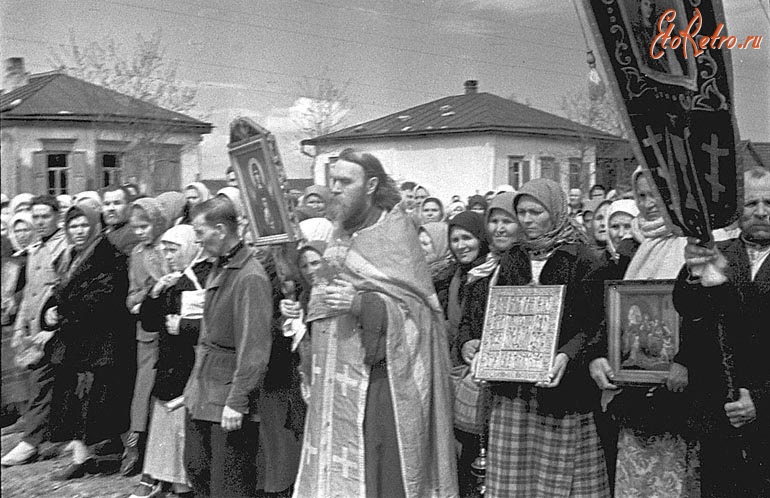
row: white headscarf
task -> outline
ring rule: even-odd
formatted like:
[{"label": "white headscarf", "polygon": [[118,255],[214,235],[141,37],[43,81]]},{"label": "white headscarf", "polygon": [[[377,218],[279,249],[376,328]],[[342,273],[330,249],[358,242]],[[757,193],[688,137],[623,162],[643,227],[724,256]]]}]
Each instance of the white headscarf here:
[{"label": "white headscarf", "polygon": [[[675,279],[684,264],[684,250],[688,240],[684,237],[678,237],[670,230],[659,224],[658,219],[652,220],[644,220],[639,217],[640,226],[644,239],[631,261],[623,279],[625,280]],[[635,197],[638,205],[637,180],[643,173],[640,166],[632,176],[632,183]],[[646,225],[650,225],[650,229],[645,229]]]},{"label": "white headscarf", "polygon": [[629,215],[633,218],[635,218],[639,215],[639,211],[634,200],[627,199],[622,199],[611,202],[606,215],[607,225],[607,248],[611,255],[616,259],[617,252],[615,247],[609,234],[609,227],[612,216],[617,213],[624,213]]}]

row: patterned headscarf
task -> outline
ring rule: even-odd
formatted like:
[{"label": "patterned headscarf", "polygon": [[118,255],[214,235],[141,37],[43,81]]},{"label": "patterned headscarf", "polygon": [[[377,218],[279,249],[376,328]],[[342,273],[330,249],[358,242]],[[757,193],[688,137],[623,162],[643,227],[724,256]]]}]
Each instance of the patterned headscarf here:
[{"label": "patterned headscarf", "polygon": [[169,223],[168,219],[164,216],[162,204],[156,199],[147,197],[148,198],[140,198],[136,200],[131,204],[132,208],[136,207],[142,209],[152,225],[152,243],[155,243],[166,230],[168,227]]},{"label": "patterned headscarf", "polygon": [[525,236],[521,243],[533,259],[543,259],[549,257],[553,251],[564,244],[588,243],[585,235],[568,214],[568,202],[567,197],[559,184],[551,180],[543,178],[536,178],[524,184],[514,197],[513,205],[515,209],[522,196],[527,195],[533,198],[542,205],[550,215],[554,226],[551,231],[535,239],[526,239],[526,232],[522,232]]}]

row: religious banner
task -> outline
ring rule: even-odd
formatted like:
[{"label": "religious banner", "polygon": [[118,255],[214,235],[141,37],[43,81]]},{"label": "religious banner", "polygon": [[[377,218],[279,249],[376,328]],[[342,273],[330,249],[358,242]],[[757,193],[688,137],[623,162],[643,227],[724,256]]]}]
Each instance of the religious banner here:
[{"label": "religious banner", "polygon": [[736,38],[727,36],[721,0],[582,0],[583,12],[598,45],[600,60],[630,134],[636,157],[648,172],[666,209],[666,217],[677,233],[698,238],[705,243],[711,241],[711,229],[722,228],[736,220],[742,197],[742,170],[736,159],[737,131],[734,116],[732,89],[732,70],[729,49],[735,45]]},{"label": "religious banner", "polygon": [[541,286],[494,286],[490,287],[480,347],[474,375],[477,379],[491,381],[530,382],[549,381],[549,373],[554,359],[562,313],[565,288],[563,285],[545,285]]},{"label": "religious banner", "polygon": [[229,150],[232,165],[235,172],[255,245],[268,245],[285,242],[292,242],[297,239],[294,227],[290,222],[290,212],[283,188],[286,178],[284,170],[275,140],[271,133],[248,118],[239,118],[231,123]]},{"label": "religious banner", "polygon": [[274,136],[267,130],[248,118],[238,118],[230,125],[230,142],[228,146],[232,166],[236,174],[242,200],[252,237],[251,244],[257,246],[263,246],[265,252],[269,253],[276,273],[284,286],[284,293],[288,296],[294,292],[294,280],[297,276],[296,259],[299,229],[293,218],[285,190],[286,176]]}]

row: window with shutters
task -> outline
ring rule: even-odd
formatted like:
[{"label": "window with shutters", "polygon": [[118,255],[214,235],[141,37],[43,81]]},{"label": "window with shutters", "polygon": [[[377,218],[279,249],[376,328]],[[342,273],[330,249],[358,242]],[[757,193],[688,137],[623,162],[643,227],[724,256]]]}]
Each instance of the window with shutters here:
[{"label": "window with shutters", "polygon": [[578,188],[583,189],[582,180],[582,164],[579,158],[569,158],[569,188],[571,189]]},{"label": "window with shutters", "polygon": [[53,195],[64,194],[68,193],[68,184],[69,176],[68,157],[68,153],[47,153],[47,189],[48,193]]},{"label": "window with shutters", "polygon": [[123,155],[120,153],[105,152],[100,155],[101,177],[99,180],[99,187],[103,187],[120,184],[121,178],[121,170],[123,159]]},{"label": "window with shutters", "polygon": [[524,156],[508,156],[508,183],[516,189],[518,190],[521,186],[530,180],[530,162],[524,159]]},{"label": "window with shutters", "polygon": [[553,180],[558,183],[562,182],[561,181],[559,166],[554,157],[540,157],[541,171],[541,177]]}]

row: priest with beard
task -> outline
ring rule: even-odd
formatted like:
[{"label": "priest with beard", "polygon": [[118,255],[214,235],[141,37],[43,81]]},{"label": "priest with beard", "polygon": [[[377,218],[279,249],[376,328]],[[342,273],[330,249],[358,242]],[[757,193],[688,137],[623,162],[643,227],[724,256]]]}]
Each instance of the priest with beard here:
[{"label": "priest with beard", "polygon": [[375,156],[346,148],[332,167],[330,181],[332,192],[330,211],[335,224],[333,241],[326,250],[309,303],[308,316],[312,354],[312,383],[300,469],[294,492],[295,498],[307,498],[320,496],[434,498],[457,497],[448,348],[443,316],[421,248],[416,228],[401,204],[398,190]]}]

